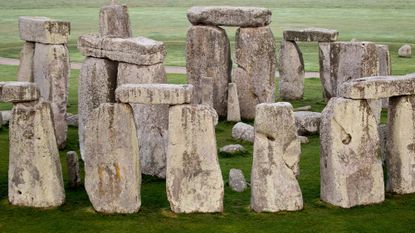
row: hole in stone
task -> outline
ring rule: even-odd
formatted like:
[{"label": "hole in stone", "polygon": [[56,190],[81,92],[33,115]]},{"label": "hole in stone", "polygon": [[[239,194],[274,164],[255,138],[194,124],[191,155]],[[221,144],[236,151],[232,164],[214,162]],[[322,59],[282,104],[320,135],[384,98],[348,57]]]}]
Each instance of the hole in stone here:
[{"label": "hole in stone", "polygon": [[275,138],[271,137],[272,136],[267,136],[267,139],[271,141],[275,141]]},{"label": "hole in stone", "polygon": [[351,142],[351,138],[352,139],[350,134],[345,134],[343,137],[342,142],[343,144],[347,145]]},{"label": "hole in stone", "polygon": [[18,194],[21,195],[23,193],[19,190],[18,189]]}]

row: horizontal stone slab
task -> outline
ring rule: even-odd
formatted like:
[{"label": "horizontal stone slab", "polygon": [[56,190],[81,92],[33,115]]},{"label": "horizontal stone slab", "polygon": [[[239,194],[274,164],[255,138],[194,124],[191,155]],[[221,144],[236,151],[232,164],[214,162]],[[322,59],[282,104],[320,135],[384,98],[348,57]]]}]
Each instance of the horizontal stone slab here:
[{"label": "horizontal stone slab", "polygon": [[415,73],[404,76],[385,76],[369,77],[352,80],[348,82],[343,83],[338,90],[338,96],[351,99],[375,99],[386,98],[396,96],[415,95]]},{"label": "horizontal stone slab", "polygon": [[308,28],[304,29],[294,29],[286,30],[283,32],[283,36],[284,40],[289,41],[294,41],[315,42],[331,42],[336,41],[339,33],[336,30],[320,28]]},{"label": "horizontal stone slab", "polygon": [[271,22],[271,18],[272,14],[271,10],[266,8],[248,7],[219,7],[214,6],[210,7],[194,7],[190,8],[187,14],[188,20],[194,25],[206,25],[227,26],[250,27],[259,27],[269,25]]},{"label": "horizontal stone slab", "polygon": [[193,97],[193,86],[191,85],[160,84],[125,84],[117,88],[115,93],[116,95],[116,99],[121,102],[126,103],[151,104],[164,104],[173,105],[186,104],[190,103]]},{"label": "horizontal stone slab", "polygon": [[86,56],[100,58],[107,58],[116,61],[140,65],[151,65],[161,63],[163,62],[166,54],[164,43],[143,37],[129,38],[119,38],[103,37],[93,34],[81,35],[78,40],[78,48],[83,55]]},{"label": "horizontal stone slab", "polygon": [[0,102],[7,102],[11,103],[26,102],[31,101],[38,100],[40,96],[36,84],[29,82],[0,82]]},{"label": "horizontal stone slab", "polygon": [[70,31],[70,22],[51,19],[46,17],[39,17],[23,16],[19,18],[19,26],[20,38],[25,41],[35,42],[47,44],[67,44]]}]

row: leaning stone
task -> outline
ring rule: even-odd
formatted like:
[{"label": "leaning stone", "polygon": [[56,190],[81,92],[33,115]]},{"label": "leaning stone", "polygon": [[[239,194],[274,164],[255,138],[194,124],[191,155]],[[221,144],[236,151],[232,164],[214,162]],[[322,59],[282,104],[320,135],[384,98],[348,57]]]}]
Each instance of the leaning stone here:
[{"label": "leaning stone", "polygon": [[279,73],[280,77],[279,86],[280,98],[288,100],[293,100],[302,99],[304,94],[304,78],[305,74],[304,69],[304,63],[302,53],[299,48],[295,42],[286,41],[282,41],[279,56]]},{"label": "leaning stone", "polygon": [[69,113],[68,113],[66,117],[66,121],[68,126],[78,127],[79,125],[79,118],[78,114],[74,115],[73,115]]},{"label": "leaning stone", "polygon": [[299,165],[301,150],[300,142],[297,137],[293,109],[290,103],[279,102],[281,103],[263,104],[258,105],[256,109],[255,126],[255,136],[252,171],[251,178],[251,208],[256,212],[296,211],[303,209],[303,202],[301,190],[296,177],[299,172]]},{"label": "leaning stone", "polygon": [[393,97],[390,99],[388,115],[388,126],[387,149],[386,161],[387,173],[387,191],[399,194],[415,193],[415,146],[414,142],[415,138],[415,95],[411,96]]},{"label": "leaning stone", "polygon": [[308,137],[304,136],[298,136],[298,140],[299,140],[301,144],[308,144],[309,142],[309,141]]},{"label": "leaning stone", "polygon": [[276,57],[275,52],[275,41],[271,29],[268,27],[260,27],[258,28],[238,28],[236,35],[236,64],[239,66],[234,70],[233,74],[238,90],[239,101],[241,114],[241,118],[246,119],[254,119],[255,115],[255,106],[260,103],[274,102],[275,80]]},{"label": "leaning stone", "polygon": [[20,60],[18,72],[17,77],[17,81],[21,81],[34,82],[33,71],[34,56],[35,48],[35,43],[31,42],[25,42],[22,49],[20,53]]},{"label": "leaning stone", "polygon": [[93,206],[96,211],[106,213],[134,213],[139,211],[141,204],[141,197],[140,193],[141,183],[141,176],[139,156],[139,148],[132,108],[129,104],[115,103],[104,103],[92,111],[87,122],[85,138],[85,188]]},{"label": "leaning stone", "polygon": [[67,135],[67,126],[66,119],[68,94],[69,90],[68,88],[70,71],[69,51],[65,45],[47,45],[39,43],[36,43],[35,50],[34,70],[34,81],[37,85],[40,91],[41,96],[50,102],[52,109],[56,140],[58,144],[58,148],[64,148],[66,143]]},{"label": "leaning stone", "polygon": [[101,36],[109,36],[114,37],[125,38],[132,37],[132,32],[131,32],[129,16],[128,12],[128,8],[126,5],[110,4],[112,5],[103,6],[100,10],[100,26],[99,31]]},{"label": "leaning stone", "polygon": [[115,91],[117,79],[117,63],[104,59],[100,59],[87,57],[84,62],[81,68],[78,83],[78,102],[79,126],[78,130],[81,155],[82,159],[84,159],[84,141],[85,127],[88,117],[92,110],[100,106],[101,103],[108,103],[115,102]]},{"label": "leaning stone", "polygon": [[289,41],[315,42],[332,42],[336,41],[339,33],[336,30],[320,28],[309,28],[305,29],[302,29],[298,30],[292,29],[283,31],[283,36],[284,40]]},{"label": "leaning stone", "polygon": [[412,54],[411,53],[411,46],[408,44],[406,44],[399,48],[398,53],[399,57],[408,58],[410,58]]},{"label": "leaning stone", "polygon": [[15,105],[12,111],[12,116],[9,129],[9,141],[10,145],[9,158],[9,173],[8,194],[9,202],[14,205],[45,208],[61,206],[65,200],[65,194],[58,148],[56,143],[51,116],[51,109],[49,103],[41,101],[34,101],[26,103],[19,103]]},{"label": "leaning stone", "polygon": [[25,41],[41,43],[46,44],[67,44],[70,31],[70,22],[54,20],[46,17],[21,16],[19,19],[19,26],[20,38]]},{"label": "leaning stone", "polygon": [[320,155],[321,195],[322,200],[331,204],[345,208],[349,208],[359,205],[365,205],[384,202],[384,187],[382,161],[378,155],[379,147],[379,137],[378,133],[377,122],[366,100],[353,100],[336,97],[331,99],[322,113],[322,117],[320,129],[321,150]]},{"label": "leaning stone", "polygon": [[242,192],[246,190],[247,188],[247,183],[242,171],[243,170],[231,168],[229,172],[229,185],[232,191],[238,192]]},{"label": "leaning stone", "polygon": [[187,213],[198,212],[202,213],[223,212],[224,185],[217,155],[215,130],[213,124],[212,116],[208,106],[202,105],[179,105],[170,107],[169,114],[169,144],[168,149],[166,178],[167,194],[170,205],[172,211],[178,213]]},{"label": "leaning stone", "polygon": [[79,159],[77,153],[74,151],[68,151],[66,156],[68,175],[69,185],[71,188],[75,188],[80,186],[81,184],[81,180],[79,164]]},{"label": "leaning stone", "polygon": [[116,89],[116,99],[121,102],[126,103],[153,104],[175,105],[182,104],[190,103],[192,99],[193,91],[193,86],[187,84],[183,85],[175,84],[124,84]]},{"label": "leaning stone", "polygon": [[232,138],[236,140],[239,140],[251,142],[253,143],[255,138],[255,134],[254,127],[248,124],[242,123],[244,122],[240,122],[236,124],[235,124],[232,129]]},{"label": "leaning stone", "polygon": [[194,99],[193,103],[198,104],[202,104],[202,100],[203,88],[201,79],[204,77],[212,77],[213,81],[213,105],[219,116],[225,117],[227,109],[227,92],[228,84],[231,79],[231,69],[232,65],[229,41],[225,30],[219,27],[211,26],[191,26],[187,32],[186,53],[186,66],[188,81],[188,83],[194,85]]},{"label": "leaning stone", "polygon": [[227,111],[227,121],[233,122],[237,122],[241,121],[240,111],[238,95],[237,91],[237,87],[235,83],[229,83],[228,86],[228,92]]},{"label": "leaning stone", "polygon": [[227,145],[221,148],[220,147],[220,152],[229,153],[229,154],[233,154],[241,152],[245,152],[246,151],[244,147],[242,145],[236,144],[230,144],[232,145]]},{"label": "leaning stone", "polygon": [[295,123],[298,130],[298,135],[305,135],[318,134],[319,132],[320,123],[321,119],[321,113],[317,112],[300,111],[294,113],[295,119]]},{"label": "leaning stone", "polygon": [[40,96],[36,84],[29,82],[17,82],[11,81],[9,82],[0,82],[0,102],[7,102],[11,103],[28,102],[40,99]]},{"label": "leaning stone", "polygon": [[190,8],[187,14],[188,20],[194,25],[205,25],[226,26],[249,27],[259,27],[268,25],[271,23],[271,19],[272,13],[270,9],[253,7],[239,7],[221,6],[217,7],[213,6],[211,7],[194,7]]}]

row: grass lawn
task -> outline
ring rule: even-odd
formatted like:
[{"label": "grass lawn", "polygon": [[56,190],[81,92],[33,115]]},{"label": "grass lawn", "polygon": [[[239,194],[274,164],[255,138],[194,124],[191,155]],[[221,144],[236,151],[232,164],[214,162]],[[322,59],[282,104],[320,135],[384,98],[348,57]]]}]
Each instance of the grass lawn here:
[{"label": "grass lawn", "polygon": [[[415,195],[405,195],[401,196],[387,195],[385,203],[376,205],[346,209],[337,208],[324,203],[319,200],[319,136],[310,136],[310,143],[302,146],[300,183],[304,200],[304,210],[297,212],[265,213],[255,213],[249,210],[250,196],[250,189],[242,193],[234,193],[226,185],[225,190],[224,214],[176,214],[170,211],[166,195],[164,181],[150,177],[144,176],[141,190],[142,200],[142,207],[140,213],[129,215],[106,215],[95,213],[83,188],[73,189],[66,188],[66,204],[58,208],[45,210],[10,206],[7,200],[8,134],[8,130],[4,127],[0,132],[0,232],[318,232],[408,232],[415,231]],[[247,148],[247,152],[232,157],[219,155],[220,163],[224,180],[227,181],[230,168],[241,168],[249,181],[252,158],[252,144],[239,142],[232,139],[231,130],[233,124],[221,121],[216,129],[218,148],[231,143],[240,143]],[[312,105],[314,111],[321,111],[325,104],[321,97],[321,87],[319,79],[306,79],[305,84],[305,97],[303,101],[292,102],[295,107],[307,105]],[[67,150],[79,150],[77,143],[77,129],[70,127],[69,132],[69,142],[65,151],[61,151],[61,159],[65,181],[67,185],[67,176],[65,155]],[[76,87],[78,71],[72,70],[70,82],[69,111],[74,114],[77,110],[77,94]],[[10,66],[0,66],[0,81],[15,80],[16,67]],[[167,80],[171,83],[184,83],[186,78],[182,75],[169,75]],[[2,104],[0,109],[6,109],[11,106]]]}]

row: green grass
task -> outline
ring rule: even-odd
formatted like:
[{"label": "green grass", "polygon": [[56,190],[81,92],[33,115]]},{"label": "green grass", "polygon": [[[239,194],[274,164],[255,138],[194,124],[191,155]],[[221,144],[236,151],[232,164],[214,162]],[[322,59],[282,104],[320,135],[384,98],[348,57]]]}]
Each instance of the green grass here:
[{"label": "green grass", "polygon": [[[144,176],[141,190],[142,200],[142,207],[139,213],[128,215],[105,215],[94,212],[84,188],[72,189],[66,188],[66,204],[58,208],[45,210],[10,206],[7,200],[8,133],[7,127],[0,130],[0,232],[408,232],[415,231],[415,195],[405,195],[399,196],[387,195],[385,202],[381,204],[347,209],[336,208],[320,201],[319,196],[319,136],[310,136],[310,144],[302,145],[301,164],[301,175],[299,180],[304,200],[304,210],[296,212],[266,213],[255,213],[249,210],[250,196],[250,189],[242,193],[234,193],[226,185],[224,206],[225,210],[223,214],[176,214],[170,211],[166,195],[164,181],[150,177]],[[218,148],[231,143],[240,143],[246,147],[247,153],[233,156],[219,155],[219,159],[224,180],[227,181],[230,168],[241,168],[249,181],[252,161],[252,143],[234,141],[231,136],[232,123],[220,122],[216,129]],[[292,102],[295,107],[311,105],[314,111],[321,111],[324,106],[320,82],[318,79],[306,79],[305,84],[305,96],[303,101]],[[65,151],[61,151],[61,159],[65,183],[67,185],[67,175],[65,155],[68,150],[79,150],[78,146],[77,129],[70,127],[68,145]],[[72,71],[70,82],[71,86],[69,94],[69,112],[76,113],[77,79],[78,71]],[[15,80],[16,67],[10,66],[0,66],[1,77],[0,81]],[[168,83],[184,83],[186,78],[182,75],[168,75]],[[4,105],[0,105],[0,110],[8,107]]]}]

